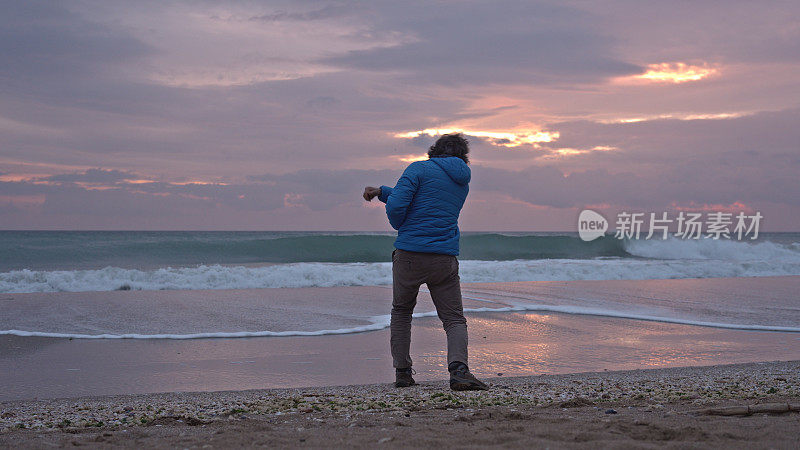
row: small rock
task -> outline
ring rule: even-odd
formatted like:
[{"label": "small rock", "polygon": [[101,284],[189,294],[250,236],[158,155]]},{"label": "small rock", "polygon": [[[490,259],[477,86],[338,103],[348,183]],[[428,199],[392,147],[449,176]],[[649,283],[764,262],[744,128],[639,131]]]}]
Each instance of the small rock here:
[{"label": "small rock", "polygon": [[617,411],[613,409],[607,409],[605,412],[605,414],[617,414]]},{"label": "small rock", "polygon": [[385,437],[378,440],[378,442],[379,444],[389,442],[393,440],[393,438],[391,437]]}]

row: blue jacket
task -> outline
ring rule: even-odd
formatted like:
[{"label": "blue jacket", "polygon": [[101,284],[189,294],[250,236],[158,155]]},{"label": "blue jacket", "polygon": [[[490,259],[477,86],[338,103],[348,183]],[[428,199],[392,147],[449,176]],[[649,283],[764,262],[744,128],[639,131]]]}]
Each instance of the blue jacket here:
[{"label": "blue jacket", "polygon": [[380,200],[386,204],[386,212],[391,226],[399,232],[394,246],[399,249],[417,252],[458,255],[460,232],[457,224],[460,212],[469,191],[468,184],[471,178],[471,170],[461,158],[449,156],[450,157],[434,157],[424,161],[414,162],[407,167],[394,188],[381,186]]}]

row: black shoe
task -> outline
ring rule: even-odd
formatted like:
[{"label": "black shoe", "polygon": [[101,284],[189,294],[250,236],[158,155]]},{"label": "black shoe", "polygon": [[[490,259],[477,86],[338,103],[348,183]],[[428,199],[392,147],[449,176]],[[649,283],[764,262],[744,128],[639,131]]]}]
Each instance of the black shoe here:
[{"label": "black shoe", "polygon": [[479,390],[488,390],[488,386],[470,373],[466,364],[459,362],[454,362],[449,365],[450,377],[450,385],[451,389],[456,391]]},{"label": "black shoe", "polygon": [[401,388],[413,386],[417,384],[412,376],[415,372],[411,367],[406,369],[396,369],[396,380],[394,384],[396,388]]}]

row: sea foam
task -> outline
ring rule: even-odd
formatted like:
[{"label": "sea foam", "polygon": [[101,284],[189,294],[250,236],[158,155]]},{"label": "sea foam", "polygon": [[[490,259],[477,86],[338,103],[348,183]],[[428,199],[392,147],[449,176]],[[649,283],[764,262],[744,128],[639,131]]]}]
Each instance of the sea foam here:
[{"label": "sea foam", "polygon": [[[779,276],[800,274],[800,249],[797,244],[783,245],[767,241],[755,243],[705,239],[684,241],[672,238],[668,240],[624,241],[624,247],[631,257],[603,257],[587,259],[460,260],[460,273],[462,282],[487,282],[652,279]],[[58,270],[52,271],[18,270],[0,273],[0,293],[105,291],[123,289],[146,290],[230,289],[313,287],[384,285],[392,283],[391,262],[338,263],[301,262],[258,267],[220,265],[216,264],[190,267],[167,267],[150,270],[109,267],[87,270]]]}]

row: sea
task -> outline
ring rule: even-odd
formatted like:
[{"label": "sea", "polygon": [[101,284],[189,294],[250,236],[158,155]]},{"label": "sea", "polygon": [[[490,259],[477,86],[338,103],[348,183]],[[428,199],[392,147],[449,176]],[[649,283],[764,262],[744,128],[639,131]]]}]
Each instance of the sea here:
[{"label": "sea", "polygon": [[[117,291],[209,290],[375,286],[391,286],[391,259],[395,234],[386,232],[320,232],[72,231],[0,231],[0,294]],[[701,239],[620,240],[610,235],[586,243],[572,232],[464,232],[461,237],[460,274],[462,283],[495,283],[545,281],[610,280],[645,280],[800,276],[800,233],[761,233],[757,240]],[[466,309],[475,312],[549,311],[755,330],[800,331],[800,297],[795,293],[769,295],[769,288],[756,306],[748,296],[708,299],[699,291],[686,296],[656,297],[645,295],[628,295],[622,300],[608,294],[594,295],[590,289],[575,297],[556,299],[514,295],[498,287],[494,296],[465,292],[465,298],[481,302],[482,308]],[[383,314],[370,316],[365,327],[345,326],[316,330],[293,330],[291,324],[282,324],[279,317],[272,317],[269,330],[216,330],[214,322],[197,324],[195,333],[175,333],[166,325],[146,335],[102,328],[96,324],[64,328],[71,319],[54,315],[49,325],[31,329],[16,314],[0,325],[0,334],[87,338],[100,337],[168,338],[269,336],[349,333],[385,328],[389,316]],[[348,316],[331,301],[330,313]],[[417,317],[433,316],[434,311],[418,311]]]},{"label": "sea", "polygon": [[[382,285],[391,284],[391,254],[395,237],[393,233],[332,232],[58,231],[0,231],[0,293],[109,291],[119,290],[229,289]],[[710,239],[622,240],[609,235],[586,243],[570,232],[520,233],[464,232],[461,237],[460,272],[462,282],[658,279],[800,275],[800,233],[762,233],[756,241],[716,240]]]}]

